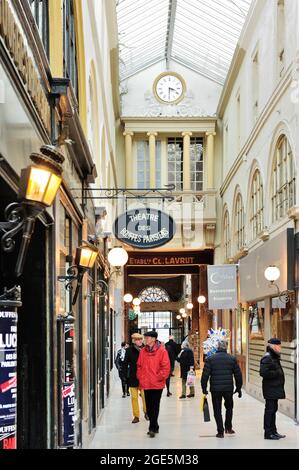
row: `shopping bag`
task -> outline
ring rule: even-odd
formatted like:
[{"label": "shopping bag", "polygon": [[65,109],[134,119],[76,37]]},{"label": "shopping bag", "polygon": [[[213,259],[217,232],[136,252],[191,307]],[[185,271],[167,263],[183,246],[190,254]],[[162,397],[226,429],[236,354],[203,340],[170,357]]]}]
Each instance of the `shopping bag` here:
[{"label": "shopping bag", "polygon": [[195,372],[192,370],[191,370],[188,372],[186,384],[189,387],[194,387],[195,385],[195,378],[196,380]]},{"label": "shopping bag", "polygon": [[206,396],[204,396],[203,399],[203,410],[204,422],[210,422],[210,415],[208,401]]}]

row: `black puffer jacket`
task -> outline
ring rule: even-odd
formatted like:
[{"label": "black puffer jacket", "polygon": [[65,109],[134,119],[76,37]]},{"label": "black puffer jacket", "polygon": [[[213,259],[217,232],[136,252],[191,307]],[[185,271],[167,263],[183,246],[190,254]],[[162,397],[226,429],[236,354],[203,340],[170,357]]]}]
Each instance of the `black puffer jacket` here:
[{"label": "black puffer jacket", "polygon": [[181,378],[185,380],[187,380],[187,376],[190,369],[190,367],[194,367],[194,356],[193,351],[189,348],[184,348],[181,353],[179,357],[177,357],[177,360],[180,364],[181,374]]},{"label": "black puffer jacket", "polygon": [[235,357],[224,351],[218,351],[213,355],[206,359],[202,375],[201,382],[202,390],[207,392],[207,385],[210,378],[210,392],[233,392],[234,387],[233,376],[235,380],[237,391],[241,390],[243,381],[242,380],[242,373]]},{"label": "black puffer jacket", "polygon": [[268,345],[267,352],[261,360],[260,367],[260,374],[263,378],[263,395],[265,399],[283,399],[286,397],[284,387],[285,382],[285,378],[283,370],[280,363],[280,355],[275,353]]},{"label": "black puffer jacket", "polygon": [[137,371],[137,363],[139,355],[139,351],[136,346],[133,345],[128,348],[127,348],[123,364],[124,375],[127,381],[128,388],[129,387],[138,387],[139,383],[139,382],[136,375]]}]

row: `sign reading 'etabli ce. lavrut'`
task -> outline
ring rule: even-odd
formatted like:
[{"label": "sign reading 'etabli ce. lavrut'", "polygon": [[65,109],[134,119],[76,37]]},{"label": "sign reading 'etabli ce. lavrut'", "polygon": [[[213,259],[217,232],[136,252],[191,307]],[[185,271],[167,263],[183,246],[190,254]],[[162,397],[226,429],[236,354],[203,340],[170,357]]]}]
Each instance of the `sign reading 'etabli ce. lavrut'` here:
[{"label": "sign reading 'etabli ce. lavrut'", "polygon": [[113,230],[116,238],[125,243],[136,248],[143,249],[155,248],[166,244],[172,239],[175,233],[175,223],[171,216],[159,210],[150,208],[141,208],[128,211],[117,218],[114,223]]}]

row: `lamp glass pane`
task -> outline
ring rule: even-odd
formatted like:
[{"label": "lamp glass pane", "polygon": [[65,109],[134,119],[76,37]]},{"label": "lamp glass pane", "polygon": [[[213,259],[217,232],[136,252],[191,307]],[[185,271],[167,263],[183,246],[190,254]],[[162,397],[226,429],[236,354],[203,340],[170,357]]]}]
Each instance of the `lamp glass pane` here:
[{"label": "lamp glass pane", "polygon": [[62,178],[55,174],[52,174],[44,196],[43,203],[48,206],[52,205],[56,196],[58,190],[61,184],[62,180]]},{"label": "lamp glass pane", "polygon": [[29,200],[39,202],[43,202],[45,192],[51,177],[51,172],[43,169],[33,167],[30,169],[30,173],[27,186],[26,195],[26,199]]},{"label": "lamp glass pane", "polygon": [[91,250],[87,247],[81,249],[80,259],[80,263],[79,263],[81,267],[89,268],[91,258],[92,254]]}]

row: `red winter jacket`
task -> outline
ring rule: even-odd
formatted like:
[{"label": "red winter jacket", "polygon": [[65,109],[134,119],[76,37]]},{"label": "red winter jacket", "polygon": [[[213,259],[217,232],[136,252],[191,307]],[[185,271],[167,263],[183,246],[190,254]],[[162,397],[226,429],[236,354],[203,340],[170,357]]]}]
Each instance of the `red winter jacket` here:
[{"label": "red winter jacket", "polygon": [[164,389],[166,383],[166,379],[169,377],[170,371],[170,363],[168,353],[164,346],[162,346],[160,342],[156,341],[152,351],[150,351],[148,346],[144,347],[140,352],[139,357],[137,363],[137,377],[139,381],[139,387],[144,390],[157,389]]}]

